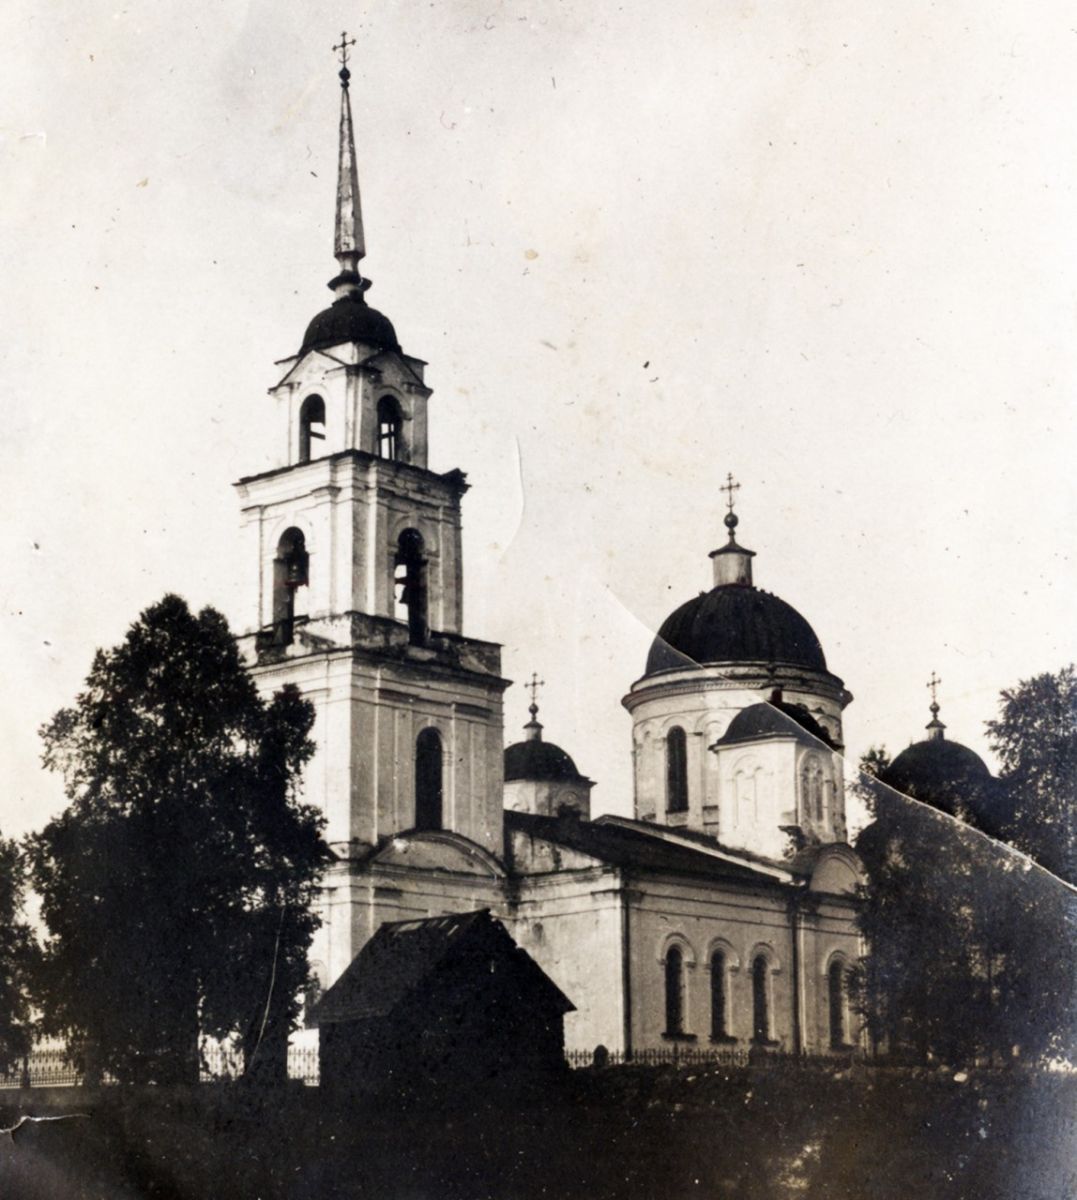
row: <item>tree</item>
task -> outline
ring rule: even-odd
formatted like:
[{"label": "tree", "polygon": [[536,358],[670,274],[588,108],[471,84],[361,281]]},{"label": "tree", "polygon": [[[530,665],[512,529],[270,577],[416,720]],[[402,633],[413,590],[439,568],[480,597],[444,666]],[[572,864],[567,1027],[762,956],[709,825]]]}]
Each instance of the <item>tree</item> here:
[{"label": "tree", "polygon": [[317,922],[312,910],[318,875],[328,859],[318,812],[298,800],[299,774],[311,755],[312,708],[289,686],[267,703],[260,698],[223,616],[208,607],[195,616],[182,599],[170,594],[141,614],[119,646],[96,654],[83,692],[42,729],[45,766],[63,773],[69,807],[28,842],[31,873],[49,934],[39,974],[46,1028],[78,1047],[88,1071],[108,1070],[122,1081],[189,1081],[198,1078],[198,1035],[240,1033],[249,1058],[256,1046],[277,1072],[305,970],[300,969]]},{"label": "tree", "polygon": [[986,722],[993,749],[1001,764],[1002,799],[989,831],[1029,854],[1039,863],[1071,884],[1077,884],[1077,674],[1072,664],[1055,674],[1046,673],[1019,683],[1016,689],[1002,692],[999,718]]},{"label": "tree", "polygon": [[933,1055],[951,1062],[966,1061],[983,1052],[991,1038],[989,986],[979,967],[979,923],[983,877],[983,839],[959,821],[908,798],[878,780],[890,763],[884,750],[872,750],[862,761],[860,790],[874,818],[856,840],[867,880],[861,891],[860,927],[870,949],[857,974],[861,1003],[873,1043],[924,1061]]},{"label": "tree", "polygon": [[33,967],[35,946],[30,928],[21,918],[25,869],[18,843],[0,838],[0,1072],[7,1072],[30,1051],[30,1021],[29,977]]},{"label": "tree", "polygon": [[[1064,671],[1048,689],[1042,678],[1002,697],[1004,721],[1011,755],[1000,807],[998,789],[979,787],[976,795],[945,795],[946,813],[885,785],[889,761],[885,751],[873,750],[863,759],[859,789],[875,818],[856,841],[866,874],[859,922],[870,949],[857,974],[861,1008],[875,1042],[924,1061],[934,1057],[952,1063],[1074,1060],[1077,1025],[1077,985],[1071,963],[1077,939],[1077,894],[1014,849],[1050,854],[1058,830],[1065,827],[1068,805],[1059,802],[1059,781],[1065,778],[1066,762],[1064,706],[1057,701],[1073,688]],[[1035,719],[1036,698],[1045,692],[1056,699]],[[996,840],[999,832],[1011,834],[1014,846]],[[949,813],[965,813],[979,828]]]}]

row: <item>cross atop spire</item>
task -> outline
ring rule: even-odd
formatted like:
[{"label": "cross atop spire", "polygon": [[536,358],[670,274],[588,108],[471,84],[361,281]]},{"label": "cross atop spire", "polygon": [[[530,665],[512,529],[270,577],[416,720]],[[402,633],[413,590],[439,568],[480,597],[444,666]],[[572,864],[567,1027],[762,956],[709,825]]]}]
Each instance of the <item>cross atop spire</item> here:
[{"label": "cross atop spire", "polygon": [[531,719],[525,727],[529,740],[541,740],[542,725],[537,720],[538,711],[537,696],[539,689],[545,685],[545,681],[539,679],[537,673],[533,672],[531,679],[524,687],[531,693],[531,702],[529,709]]},{"label": "cross atop spire", "polygon": [[931,692],[932,700],[930,707],[932,715],[932,721],[926,726],[930,739],[941,740],[944,736],[945,725],[938,717],[940,706],[937,699],[937,690],[942,681],[933,670],[932,675],[926,685]]},{"label": "cross atop spire", "polygon": [[340,43],[332,48],[340,55],[341,68],[339,72],[342,86],[334,253],[340,265],[340,272],[328,285],[340,296],[363,292],[369,284],[360,277],[358,267],[365,254],[365,246],[349,90],[350,72],[347,65],[350,47],[356,44],[356,38],[348,39],[346,33],[342,33]]},{"label": "cross atop spire", "polygon": [[347,72],[347,64],[349,56],[349,47],[356,45],[356,38],[348,39],[346,32],[342,32],[341,37],[341,43],[333,47],[334,52],[339,52],[342,69],[341,76],[344,81],[344,86],[347,87],[347,78],[350,77],[350,72]]}]

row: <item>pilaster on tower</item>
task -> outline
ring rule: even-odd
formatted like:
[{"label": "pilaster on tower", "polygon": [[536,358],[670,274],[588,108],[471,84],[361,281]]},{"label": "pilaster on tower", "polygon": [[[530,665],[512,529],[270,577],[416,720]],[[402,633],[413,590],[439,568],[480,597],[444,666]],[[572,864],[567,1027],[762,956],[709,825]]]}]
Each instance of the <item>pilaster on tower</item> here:
[{"label": "pilaster on tower", "polygon": [[339,271],[329,284],[335,299],[309,323],[297,354],[281,361],[283,376],[269,391],[277,457],[274,468],[238,481],[249,561],[252,632],[244,639],[260,685],[267,693],[294,682],[315,705],[317,754],[305,773],[304,795],[327,813],[327,838],[342,860],[357,859],[387,837],[418,827],[457,832],[495,852],[501,845],[503,679],[498,645],[463,636],[461,502],[468,485],[462,471],[435,472],[428,467],[427,409],[431,397],[421,360],[403,352],[392,322],[365,302],[370,283],[358,271],[366,252],[346,56],[350,43],[344,38],[334,248]]}]

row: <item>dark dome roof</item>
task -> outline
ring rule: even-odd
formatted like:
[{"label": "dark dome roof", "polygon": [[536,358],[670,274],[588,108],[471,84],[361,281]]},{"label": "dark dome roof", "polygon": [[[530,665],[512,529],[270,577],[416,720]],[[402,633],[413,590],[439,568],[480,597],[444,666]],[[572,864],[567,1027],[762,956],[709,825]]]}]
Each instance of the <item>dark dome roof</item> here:
[{"label": "dark dome roof", "polygon": [[504,775],[506,782],[514,780],[545,781],[577,780],[582,778],[570,756],[555,744],[536,739],[530,739],[510,745],[504,752]]},{"label": "dark dome roof", "polygon": [[804,705],[774,701],[753,704],[737,713],[723,735],[716,744],[721,745],[750,741],[773,735],[793,736],[813,744],[816,740],[831,747],[833,743],[828,733]]},{"label": "dark dome roof", "polygon": [[826,661],[820,642],[808,622],[791,606],[776,596],[745,584],[726,584],[699,595],[676,609],[663,623],[648,655],[646,674],[715,662],[759,661],[791,664],[820,671],[826,671]]},{"label": "dark dome roof", "polygon": [[959,808],[978,810],[985,798],[984,794],[994,782],[987,766],[975,752],[959,743],[939,737],[926,739],[911,745],[899,754],[885,771],[880,773],[880,780],[891,788],[953,814]]},{"label": "dark dome roof", "polygon": [[388,318],[366,304],[361,293],[350,293],[337,300],[328,308],[319,313],[310,323],[304,336],[300,354],[316,349],[322,349],[347,342],[360,342],[381,349],[400,349],[394,329]]}]

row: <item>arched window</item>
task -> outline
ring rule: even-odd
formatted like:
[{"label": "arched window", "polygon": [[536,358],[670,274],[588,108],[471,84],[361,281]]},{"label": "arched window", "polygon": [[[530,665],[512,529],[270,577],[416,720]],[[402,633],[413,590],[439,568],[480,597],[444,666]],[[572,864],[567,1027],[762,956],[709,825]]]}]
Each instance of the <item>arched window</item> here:
[{"label": "arched window", "polygon": [[297,590],[307,585],[309,560],[302,531],[294,527],[286,530],[279,540],[274,563],[273,624],[274,642],[278,645],[288,645],[292,643],[294,634],[294,621],[297,614]]},{"label": "arched window", "polygon": [[843,1049],[848,1045],[846,1020],[847,1006],[847,978],[844,964],[839,958],[831,963],[828,972],[829,1037],[830,1049]]},{"label": "arched window", "polygon": [[428,635],[427,612],[426,564],[423,538],[416,529],[407,529],[400,535],[395,558],[395,595],[397,619],[407,622],[410,642],[419,645],[424,644]]},{"label": "arched window", "polygon": [[801,767],[801,802],[803,815],[814,821],[821,821],[823,814],[823,769],[817,758],[812,756],[805,759]]},{"label": "arched window", "polygon": [[753,1041],[767,1045],[771,1040],[771,1021],[769,988],[770,984],[770,970],[768,960],[764,954],[757,954],[752,963],[753,1034]]},{"label": "arched window", "polygon": [[665,1035],[680,1035],[684,1033],[684,970],[683,951],[678,945],[672,945],[667,949],[664,966],[665,988]]},{"label": "arched window", "polygon": [[392,461],[399,460],[401,447],[400,443],[401,417],[400,407],[392,396],[383,396],[378,402],[377,410],[378,426],[377,451],[378,457]]},{"label": "arched window", "polygon": [[305,463],[317,456],[315,443],[325,440],[326,409],[324,401],[319,395],[311,395],[305,399],[300,409],[299,432],[298,463]]},{"label": "arched window", "polygon": [[688,791],[686,737],[684,729],[675,725],[668,732],[666,738],[666,781],[667,785],[666,808],[668,813],[688,811]]},{"label": "arched window", "polygon": [[438,731],[432,727],[421,730],[416,742],[415,771],[415,828],[421,830],[437,830],[442,828],[443,816],[443,785],[442,780],[443,764],[442,743]]},{"label": "arched window", "polygon": [[711,981],[711,1039],[717,1041],[728,1041],[727,1008],[727,964],[725,952],[717,948],[712,954],[710,963]]},{"label": "arched window", "polygon": [[758,808],[760,796],[762,776],[762,768],[754,763],[749,763],[737,770],[734,779],[734,792],[736,800],[736,822],[743,826],[752,826],[757,823],[759,813]]}]

